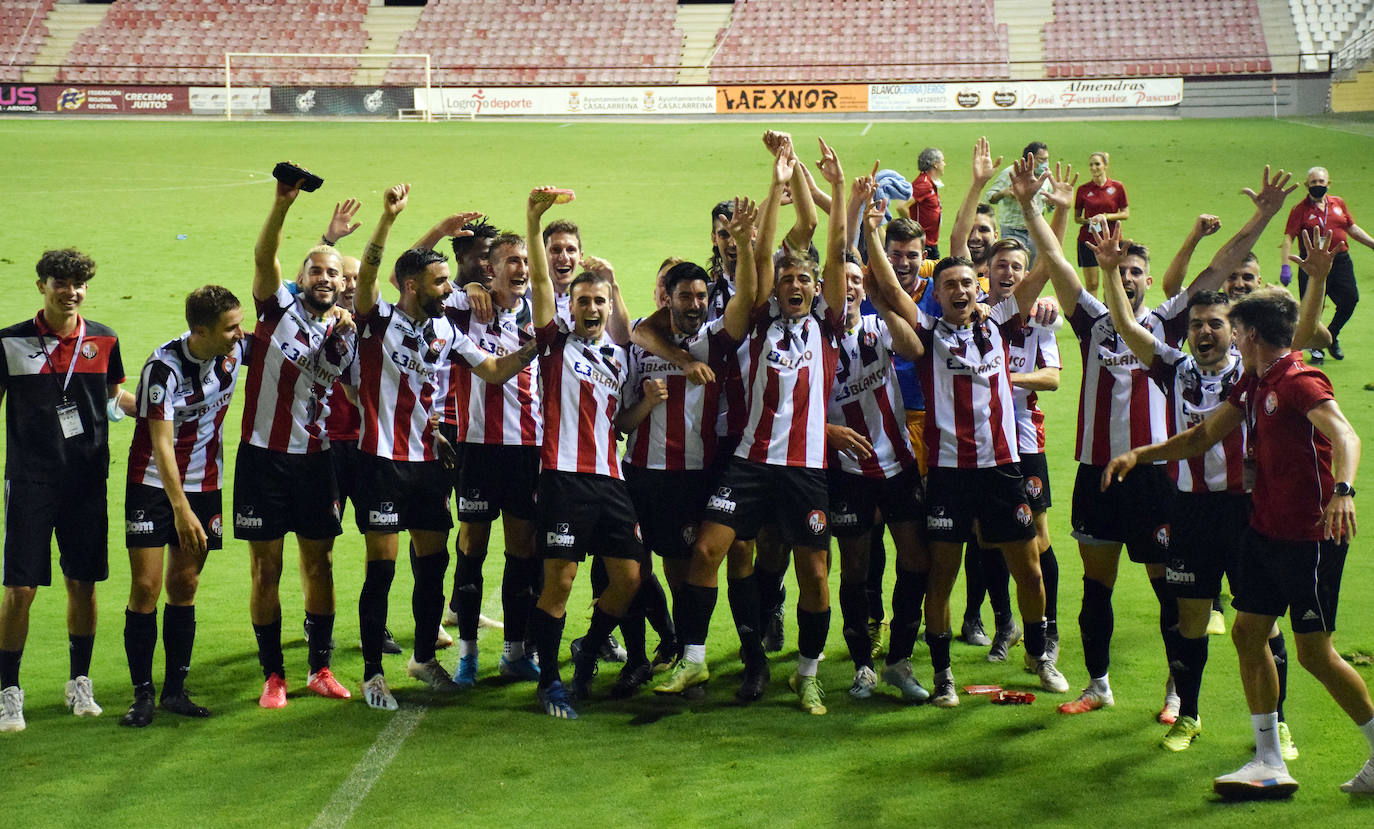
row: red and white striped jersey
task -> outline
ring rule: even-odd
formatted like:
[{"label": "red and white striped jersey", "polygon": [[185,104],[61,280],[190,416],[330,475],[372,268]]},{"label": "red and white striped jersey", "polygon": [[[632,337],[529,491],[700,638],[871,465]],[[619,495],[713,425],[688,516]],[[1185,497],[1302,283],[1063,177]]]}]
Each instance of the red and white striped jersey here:
[{"label": "red and white striped jersey", "polygon": [[628,367],[625,351],[604,335],[596,341],[586,340],[571,333],[557,316],[546,325],[536,329],[544,414],[544,431],[541,458],[541,469],[602,475],[622,479],[617,453],[617,435],[614,424]]},{"label": "red and white striped jersey", "polygon": [[324,422],[328,412],[328,392],[353,360],[355,345],[354,333],[339,334],[332,320],[324,321],[315,318],[284,283],[270,298],[255,301],[258,317],[248,358],[249,371],[242,425],[242,441],[258,447],[291,454],[313,453],[329,448]]},{"label": "red and white striped jersey", "polygon": [[[1149,369],[1150,375],[1164,390],[1167,398],[1168,427],[1170,435],[1178,434],[1200,423],[1215,410],[1227,402],[1231,392],[1243,374],[1242,362],[1237,355],[1230,353],[1226,367],[1218,373],[1204,373],[1199,369],[1193,356],[1157,340],[1155,356]],[[1233,430],[1221,441],[1213,445],[1202,455],[1176,462],[1173,469],[1178,488],[1181,492],[1246,492],[1244,469],[1247,434],[1246,424],[1242,423],[1241,427]]]},{"label": "red and white striped jersey", "polygon": [[1016,300],[1010,297],[995,306],[990,320],[957,328],[917,310],[920,327],[916,332],[924,347],[924,354],[916,364],[927,406],[924,434],[928,461],[932,467],[971,469],[993,467],[1019,462],[1015,410],[1008,369],[1007,336],[1022,325]]},{"label": "red and white striped jersey", "polygon": [[[1018,328],[1009,330],[1006,337],[1009,357],[1008,367],[1011,373],[1030,373],[1045,367],[1063,368],[1054,331],[1038,325],[1023,325]],[[1019,453],[1028,454],[1044,453],[1045,449],[1044,414],[1039,408],[1037,392],[1013,386],[1013,397],[1017,424]]]},{"label": "red and white striped jersey", "polygon": [[[1085,289],[1068,319],[1078,339],[1082,356],[1083,374],[1078,414],[1076,458],[1082,464],[1104,466],[1114,457],[1131,449],[1167,439],[1164,395],[1158,385],[1148,378],[1148,366],[1141,363],[1117,332],[1105,305]],[[1138,321],[1157,338],[1169,340],[1163,328],[1186,310],[1187,292],[1182,292],[1151,311],[1144,312]]]},{"label": "red and white striped jersey", "polygon": [[430,416],[443,394],[438,382],[441,364],[453,360],[465,360],[470,366],[482,362],[488,356],[445,317],[413,319],[391,303],[380,299],[370,312],[356,318],[358,327],[358,356],[351,373],[351,384],[357,387],[361,414],[359,449],[372,455],[397,461],[429,461],[437,459],[432,436],[433,427]]},{"label": "red and white striped jersey", "polygon": [[[647,378],[662,379],[667,387],[667,399],[652,409],[648,417],[628,436],[624,461],[638,467],[662,470],[699,470],[708,467],[714,458],[717,442],[717,417],[720,410],[721,383],[717,382],[699,386],[688,381],[682,370],[664,359],[633,344],[629,349],[630,364],[623,405],[628,409],[642,400],[642,383]],[[702,326],[695,336],[678,338],[677,343],[697,360],[707,364],[720,377],[738,349],[737,344],[724,330],[724,319],[718,317]]]},{"label": "red and white striped jersey", "polygon": [[224,481],[223,448],[223,422],[236,385],[239,370],[246,356],[247,341],[240,341],[229,355],[200,360],[191,355],[188,333],[155,349],[144,365],[136,394],[137,420],[130,448],[128,482],[163,488],[162,477],[154,456],[148,420],[173,421],[173,448],[182,489],[188,492],[209,492],[221,490]]},{"label": "red and white striped jersey", "polygon": [[[458,440],[469,443],[535,446],[541,445],[543,428],[537,364],[531,363],[500,387],[492,386],[473,374],[467,365],[456,362],[441,370],[448,373],[444,406],[444,420],[456,426]],[[446,303],[446,315],[453,324],[485,352],[496,357],[516,352],[534,336],[531,305],[526,297],[513,309],[495,309],[496,314],[492,322],[484,325],[476,320],[469,309],[466,292],[456,290]]]},{"label": "red and white striped jersey", "polygon": [[359,436],[361,415],[357,407],[348,398],[344,388],[346,378],[340,378],[331,388],[328,400],[329,412],[325,421],[326,431],[332,444],[341,442],[356,443]]},{"label": "red and white striped jersey", "polygon": [[817,469],[827,468],[827,455],[824,433],[827,406],[834,384],[842,322],[837,311],[829,310],[821,297],[813,311],[798,320],[786,320],[780,313],[775,299],[755,310],[747,340],[749,347],[748,417],[735,456],[752,462]]},{"label": "red and white striped jersey", "polygon": [[873,454],[859,462],[846,453],[837,453],[843,472],[879,479],[893,477],[916,461],[908,434],[901,394],[896,382],[892,359],[892,337],[886,324],[878,315],[861,315],[855,328],[848,330],[841,336],[834,387],[828,405],[828,422],[846,426],[865,436],[873,446]]}]

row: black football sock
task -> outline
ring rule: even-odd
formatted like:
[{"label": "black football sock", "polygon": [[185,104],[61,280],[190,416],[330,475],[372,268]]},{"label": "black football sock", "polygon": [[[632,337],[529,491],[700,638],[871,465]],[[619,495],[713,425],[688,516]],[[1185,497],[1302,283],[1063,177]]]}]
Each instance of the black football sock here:
[{"label": "black football sock", "polygon": [[806,611],[799,606],[797,610],[798,631],[798,655],[803,658],[814,659],[819,658],[824,649],[827,636],[831,613],[828,608],[822,611]]},{"label": "black football sock", "polygon": [[740,641],[744,659],[747,664],[755,664],[765,658],[761,635],[761,615],[757,576],[751,573],[748,577],[736,579],[729,579],[727,583],[727,596],[736,630]]},{"label": "black football sock", "polygon": [[1111,598],[1112,590],[1096,580],[1084,577],[1082,607],[1078,619],[1084,654],[1085,664],[1090,680],[1107,676],[1110,662],[1110,645],[1114,627],[1114,618]]},{"label": "black football sock", "polygon": [[647,586],[641,581],[641,586],[625,612],[618,621],[627,655],[627,664],[634,665],[648,661],[646,649],[646,619],[645,614]]},{"label": "black football sock", "polygon": [[950,653],[950,645],[953,635],[948,631],[937,634],[932,633],[928,625],[925,638],[930,651],[932,667],[936,676],[951,668]]},{"label": "black football sock", "polygon": [[594,556],[590,570],[590,584],[592,591],[593,603],[602,595],[609,585],[610,579],[605,563],[601,556]]},{"label": "black football sock", "polygon": [[1045,605],[1045,615],[1047,619],[1047,636],[1051,639],[1057,639],[1059,634],[1057,623],[1057,606],[1059,583],[1059,566],[1052,545],[1040,555],[1040,564],[1046,600]]},{"label": "black football sock", "polygon": [[842,581],[839,590],[839,600],[842,622],[842,634],[856,670],[865,667],[873,668],[872,645],[867,627],[868,615],[867,586],[865,582],[855,582],[847,583]]},{"label": "black football sock", "polygon": [[19,674],[23,651],[21,649],[16,651],[0,650],[0,688],[17,687],[19,683]]},{"label": "black football sock", "polygon": [[1288,675],[1288,655],[1284,635],[1281,630],[1274,637],[1269,639],[1269,646],[1272,653],[1278,676],[1278,688],[1279,692],[1277,712],[1279,721],[1285,721],[1284,712],[1284,705],[1286,698]]},{"label": "black football sock", "polygon": [[[583,642],[584,656],[596,660],[600,645],[594,644],[604,642],[621,621],[622,617],[612,615],[602,609],[599,603],[593,609],[593,613]],[[642,652],[643,648],[642,629],[640,647]]]},{"label": "black football sock", "polygon": [[415,626],[414,660],[422,664],[434,659],[437,636],[442,617],[444,577],[449,562],[449,553],[445,550],[428,556],[411,555],[411,567],[414,578],[412,597],[412,610]]},{"label": "black football sock", "polygon": [[184,693],[184,683],[189,672],[196,632],[196,617],[194,605],[181,606],[164,604],[162,633],[165,663],[165,675],[162,697],[175,696]]},{"label": "black football sock", "polygon": [[966,543],[964,559],[964,572],[966,591],[966,606],[964,614],[964,621],[971,621],[980,618],[981,608],[986,592],[980,552],[975,542]]},{"label": "black football sock", "polygon": [[880,521],[875,523],[870,533],[870,542],[865,591],[868,619],[880,622],[886,618],[883,602],[883,585],[886,561],[885,531],[886,525]]},{"label": "black football sock", "polygon": [[1044,657],[1046,637],[1046,623],[1043,619],[1039,621],[1023,620],[1024,628],[1024,644],[1027,655],[1033,659],[1038,660]]},{"label": "black football sock", "polygon": [[1166,663],[1171,665],[1176,659],[1182,636],[1178,627],[1178,603],[1172,589],[1168,584],[1165,577],[1150,579],[1151,586],[1155,593],[1160,606],[1159,623],[1166,656]]},{"label": "black football sock", "polygon": [[359,599],[358,607],[364,666],[363,676],[365,681],[383,672],[382,663],[382,646],[389,602],[389,591],[395,575],[395,562],[390,560],[376,560],[366,562],[365,577]]},{"label": "black football sock", "polygon": [[502,600],[504,620],[504,640],[511,642],[524,642],[527,636],[530,616],[537,598],[534,586],[535,579],[534,568],[542,568],[542,560],[535,558],[521,558],[506,556],[502,580]]},{"label": "black football sock", "polygon": [[1175,645],[1174,658],[1169,662],[1176,692],[1180,700],[1179,715],[1196,719],[1198,715],[1198,706],[1203,672],[1208,656],[1208,637],[1204,634],[1201,638],[1192,639],[1180,636]]},{"label": "black football sock", "polygon": [[257,645],[258,657],[265,679],[273,673],[285,680],[284,658],[281,641],[281,630],[282,622],[280,615],[275,621],[260,625],[254,623],[253,627]]},{"label": "black football sock", "polygon": [[330,666],[332,655],[332,645],[335,614],[315,614],[307,611],[305,615],[305,627],[308,649],[308,660],[309,670],[313,673]]},{"label": "black football sock", "polygon": [[561,680],[559,665],[559,653],[567,614],[556,618],[536,606],[531,613],[529,633],[534,640],[540,664],[538,687],[544,689]]},{"label": "black football sock", "polygon": [[686,582],[683,588],[683,621],[681,629],[682,641],[685,645],[705,645],[708,635],[710,620],[718,599],[718,588],[697,586]]},{"label": "black football sock", "polygon": [[124,643],[132,683],[135,688],[153,684],[152,666],[157,637],[157,622],[156,613],[138,613],[126,608],[125,612]]},{"label": "black football sock", "polygon": [[758,605],[760,609],[760,617],[777,613],[783,602],[785,569],[781,570],[772,570],[756,563],[754,571]]},{"label": "black football sock", "polygon": [[894,664],[911,657],[917,638],[921,619],[922,603],[927,587],[927,574],[906,570],[898,563],[892,603],[893,615],[890,630],[890,636],[886,664]]},{"label": "black football sock", "polygon": [[656,573],[650,572],[641,581],[641,594],[645,619],[658,635],[661,642],[673,644],[677,641],[676,631],[665,590]]},{"label": "black football sock", "polygon": [[482,558],[464,554],[457,557],[455,569],[455,592],[449,607],[455,610],[458,620],[458,631],[459,639],[472,642],[477,636],[484,583],[482,569],[484,562]]},{"label": "black football sock", "polygon": [[80,676],[88,676],[92,659],[93,646],[95,635],[81,635],[69,634],[69,651],[70,679],[74,679]]},{"label": "black football sock", "polygon": [[994,625],[1001,630],[1013,623],[1009,584],[1010,574],[1001,551],[996,548],[978,547],[983,579],[989,603],[994,615]]}]

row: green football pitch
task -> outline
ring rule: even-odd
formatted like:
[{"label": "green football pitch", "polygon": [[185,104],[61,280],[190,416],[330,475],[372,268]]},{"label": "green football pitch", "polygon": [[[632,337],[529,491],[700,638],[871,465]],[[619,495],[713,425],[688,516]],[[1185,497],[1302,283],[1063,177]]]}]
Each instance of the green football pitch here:
[{"label": "green football pitch", "polygon": [[[765,700],[744,709],[732,700],[739,670],[726,602],[717,611],[709,650],[717,677],[702,702],[640,697],[584,704],[575,723],[538,714],[531,685],[506,685],[496,677],[500,635],[483,631],[481,682],[461,696],[432,697],[404,676],[404,657],[388,657],[387,670],[403,709],[391,715],[305,693],[301,595],[289,564],[282,591],[291,704],[278,712],[256,707],[261,682],[247,610],[247,546],[229,539],[204,570],[198,604],[199,634],[189,687],[215,714],[203,722],[162,714],[144,731],[116,725],[131,697],[121,635],[129,575],[119,522],[131,422],[112,426],[110,580],[104,585],[93,675],[104,717],[72,718],[62,705],[66,645],[61,588],[39,591],[23,665],[28,731],[0,736],[0,798],[6,826],[573,825],[577,826],[1004,825],[1371,825],[1374,800],[1351,800],[1336,788],[1362,764],[1369,747],[1321,688],[1292,661],[1287,712],[1302,757],[1289,766],[1304,788],[1291,803],[1230,805],[1214,801],[1209,780],[1249,760],[1252,737],[1230,641],[1214,636],[1202,700],[1203,736],[1184,754],[1161,751],[1156,721],[1166,673],[1154,599],[1141,567],[1125,564],[1115,593],[1114,708],[1073,719],[1056,714],[1057,695],[1043,694],[1030,706],[999,707],[970,696],[955,710],[903,706],[888,692],[860,702],[845,694],[852,677],[835,610],[821,678],[829,692],[827,717],[807,717],[783,684],[795,660],[794,602],[788,602],[788,642]],[[39,307],[32,266],[43,249],[76,245],[100,264],[84,312],[120,332],[125,370],[133,380],[150,349],[183,331],[182,299],[192,287],[219,282],[249,299],[252,245],[270,202],[272,163],[288,157],[325,177],[323,190],[300,197],[287,220],[283,258],[291,262],[317,240],[337,199],[361,198],[363,228],[340,247],[357,252],[377,218],[382,190],[399,181],[415,185],[388,256],[447,213],[481,209],[502,227],[523,228],[523,193],[543,183],[575,188],[578,200],[550,213],[581,223],[585,249],[614,263],[636,314],[648,311],[654,268],[667,255],[707,259],[710,206],[731,194],[762,195],[768,175],[760,123],[246,123],[5,120],[0,178],[5,324],[25,319]],[[814,161],[817,134],[835,146],[851,177],[877,160],[910,176],[923,146],[941,146],[948,159],[945,230],[967,184],[970,149],[980,133],[1008,158],[1033,138],[1048,142],[1054,157],[1086,167],[1088,152],[1106,149],[1130,196],[1129,235],[1151,246],[1159,275],[1199,212],[1219,214],[1223,233],[1206,239],[1192,265],[1193,274],[1253,211],[1241,188],[1258,186],[1265,163],[1298,171],[1323,164],[1355,215],[1374,228],[1374,140],[1367,125],[1333,120],[966,123],[837,122],[769,125],[794,131],[803,160]],[[1067,527],[1080,358],[1065,329],[1063,388],[1044,396],[1056,504],[1049,516],[1061,567],[1062,667],[1075,692],[1086,681],[1077,625],[1082,569]],[[1349,553],[1336,644],[1374,682],[1374,575],[1363,535]],[[1343,408],[1360,434],[1374,434],[1371,309],[1361,307],[1342,339],[1348,359],[1325,364]],[[336,673],[356,691],[361,669],[355,601],[362,579],[362,543],[349,515],[335,551],[338,608]],[[1033,688],[1018,659],[989,665],[982,649],[954,644],[957,681]],[[392,591],[391,626],[408,649],[410,575],[402,565]],[[1275,280],[1283,211],[1256,248],[1266,277]],[[486,613],[499,616],[500,536],[486,567]],[[583,630],[590,613],[585,577],[569,605],[568,638]],[[1374,274],[1374,252],[1355,248],[1357,275]],[[230,469],[241,404],[228,417]],[[929,682],[928,651],[917,648],[918,677]],[[1360,486],[1374,486],[1368,462]]]}]

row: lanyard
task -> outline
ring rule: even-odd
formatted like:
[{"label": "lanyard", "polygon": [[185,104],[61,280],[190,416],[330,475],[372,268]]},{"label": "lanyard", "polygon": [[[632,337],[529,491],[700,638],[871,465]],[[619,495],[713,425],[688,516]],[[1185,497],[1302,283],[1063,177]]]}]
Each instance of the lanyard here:
[{"label": "lanyard", "polygon": [[[67,390],[76,364],[80,356],[86,328],[84,319],[80,319],[77,339],[62,386],[63,400],[67,399]],[[58,372],[53,364],[47,348],[45,335],[40,332],[39,339],[40,347],[50,370],[54,375]],[[56,335],[60,344],[61,336]]]}]

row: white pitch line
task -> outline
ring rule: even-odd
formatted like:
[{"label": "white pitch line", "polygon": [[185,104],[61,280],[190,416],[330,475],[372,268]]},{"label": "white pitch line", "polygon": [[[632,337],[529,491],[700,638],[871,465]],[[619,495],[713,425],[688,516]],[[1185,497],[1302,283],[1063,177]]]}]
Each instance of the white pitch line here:
[{"label": "white pitch line", "polygon": [[873,125],[873,122],[868,122],[864,128],[861,132],[861,136],[866,136],[870,130]]},{"label": "white pitch line", "polygon": [[311,824],[311,829],[320,829],[344,826],[349,820],[424,716],[428,708],[422,706],[414,709],[406,708],[398,711],[355,766],[351,774],[335,792],[328,803]]}]

